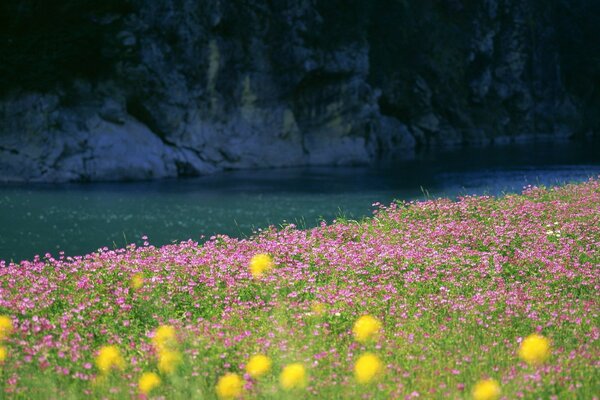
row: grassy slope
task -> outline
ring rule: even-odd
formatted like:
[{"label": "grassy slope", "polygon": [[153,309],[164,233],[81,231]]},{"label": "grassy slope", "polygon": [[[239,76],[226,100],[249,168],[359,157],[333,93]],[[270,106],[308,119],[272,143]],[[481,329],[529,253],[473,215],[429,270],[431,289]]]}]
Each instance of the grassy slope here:
[{"label": "grassy slope", "polygon": [[[441,200],[381,207],[373,218],[361,222],[343,221],[306,231],[289,227],[265,232],[247,241],[218,236],[202,246],[192,242],[158,248],[150,246],[88,255],[82,258],[61,260],[48,259],[0,266],[0,313],[12,316],[16,330],[6,344],[10,354],[0,372],[0,386],[7,398],[80,398],[84,394],[94,397],[127,398],[136,396],[136,382],[142,371],[156,371],[156,360],[148,335],[160,324],[169,323],[177,326],[185,361],[176,375],[163,377],[163,385],[155,394],[171,399],[213,398],[216,378],[228,371],[240,372],[249,356],[259,351],[273,357],[273,374],[259,382],[247,382],[246,398],[403,398],[419,393],[421,398],[468,398],[475,381],[490,376],[500,381],[505,398],[590,398],[600,392],[598,369],[600,329],[598,291],[600,284],[600,181],[551,189],[530,188],[522,194],[499,198],[469,197],[457,202]],[[118,343],[129,365],[104,384],[93,385],[95,352],[106,343]],[[516,353],[521,338],[538,330],[553,342],[553,355],[543,367],[530,367],[518,360]],[[359,387],[352,378],[353,360],[366,349],[377,353],[387,365],[387,373],[377,384]],[[277,374],[285,363],[300,361],[309,369],[310,383],[305,392],[284,393],[277,388]],[[382,319],[385,333],[377,343],[359,345],[349,333],[355,320],[365,313]],[[263,278],[253,279],[248,271],[248,261],[255,253],[271,253],[277,266]],[[129,288],[132,275],[143,272],[145,285],[137,291]],[[323,316],[310,311],[314,301],[326,305]]]}]

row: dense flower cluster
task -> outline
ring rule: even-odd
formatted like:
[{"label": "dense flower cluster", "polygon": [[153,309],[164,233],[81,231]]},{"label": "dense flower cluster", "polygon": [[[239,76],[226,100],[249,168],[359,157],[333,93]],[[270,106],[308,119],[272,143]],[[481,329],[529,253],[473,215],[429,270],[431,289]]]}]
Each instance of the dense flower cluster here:
[{"label": "dense flower cluster", "polygon": [[594,398],[598,387],[600,258],[600,180],[548,189],[528,186],[522,195],[463,197],[458,202],[442,199],[378,207],[372,218],[360,222],[341,220],[309,230],[297,230],[292,224],[281,229],[271,228],[243,241],[219,235],[201,245],[192,241],[157,248],[147,244],[74,257],[48,255],[17,264],[0,261],[0,386],[3,398],[124,398],[143,397],[173,398],[184,395],[190,398],[472,398],[476,399],[523,398]]}]

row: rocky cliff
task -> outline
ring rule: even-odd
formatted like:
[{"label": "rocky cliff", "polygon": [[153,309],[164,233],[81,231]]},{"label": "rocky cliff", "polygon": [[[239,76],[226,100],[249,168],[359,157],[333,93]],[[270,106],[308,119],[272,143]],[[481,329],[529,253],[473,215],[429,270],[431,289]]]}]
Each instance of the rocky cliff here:
[{"label": "rocky cliff", "polygon": [[[566,49],[574,44],[561,39],[565,33],[587,35],[594,23],[576,25],[595,8],[583,0],[568,9],[588,13],[561,16],[562,5],[520,0],[486,0],[479,2],[448,0],[415,2],[395,0],[269,0],[208,1],[182,0],[130,1],[116,7],[112,2],[83,1],[70,8],[31,0],[2,6],[5,23],[1,34],[0,181],[76,181],[142,179],[200,175],[223,169],[309,165],[364,163],[388,152],[409,152],[418,147],[579,136],[597,128],[589,110],[596,104],[596,93],[576,77]],[[64,22],[64,26],[34,24],[52,17]],[[597,68],[591,66],[588,79],[598,82]],[[558,18],[571,18],[567,22],[555,23]],[[39,27],[24,31],[26,25]]]}]

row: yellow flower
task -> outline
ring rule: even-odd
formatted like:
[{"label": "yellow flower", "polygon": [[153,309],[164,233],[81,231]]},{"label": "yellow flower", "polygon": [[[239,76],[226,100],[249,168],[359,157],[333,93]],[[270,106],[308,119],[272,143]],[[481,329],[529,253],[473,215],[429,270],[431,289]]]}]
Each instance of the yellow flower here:
[{"label": "yellow flower", "polygon": [[369,315],[364,315],[359,318],[355,323],[353,328],[353,332],[355,339],[359,342],[364,343],[373,339],[375,339],[379,336],[382,326],[381,322],[377,319]]},{"label": "yellow flower", "polygon": [[375,355],[371,353],[367,352],[360,356],[356,362],[354,368],[354,374],[356,379],[359,384],[364,384],[368,383],[377,378],[383,373],[384,369],[382,361]]},{"label": "yellow flower", "polygon": [[8,352],[6,347],[4,346],[0,346],[0,364],[3,364],[6,359],[8,355]]},{"label": "yellow flower", "polygon": [[169,350],[165,350],[160,352],[159,353],[158,368],[160,372],[166,374],[170,374],[174,373],[183,360],[180,352],[176,351]]},{"label": "yellow flower", "polygon": [[539,365],[546,361],[549,357],[551,352],[550,343],[548,339],[538,334],[532,334],[523,340],[519,349],[519,356],[530,365]]},{"label": "yellow flower", "polygon": [[255,355],[251,357],[246,367],[246,372],[253,378],[258,378],[268,372],[269,372],[272,363],[270,358],[264,355],[258,354],[260,355]]},{"label": "yellow flower", "polygon": [[12,321],[10,317],[4,315],[0,315],[0,341],[5,340],[12,333],[14,329]]},{"label": "yellow flower", "polygon": [[125,366],[125,362],[116,346],[105,346],[100,349],[98,356],[96,358],[96,365],[102,373],[107,373],[114,369],[123,369]]},{"label": "yellow flower", "polygon": [[250,261],[250,271],[253,277],[257,278],[263,275],[263,273],[267,271],[272,268],[273,262],[271,256],[267,254],[262,253],[254,255]]},{"label": "yellow flower", "polygon": [[478,382],[473,389],[472,394],[474,400],[496,400],[500,397],[501,393],[500,385],[496,380],[492,379],[485,379]]},{"label": "yellow flower", "polygon": [[143,373],[139,380],[138,385],[139,391],[144,394],[149,394],[153,390],[158,387],[161,383],[161,379],[156,373],[152,372]]},{"label": "yellow flower", "polygon": [[326,305],[320,302],[316,301],[313,301],[311,305],[311,311],[315,314],[319,316],[323,315],[326,311]]},{"label": "yellow flower", "polygon": [[177,344],[176,331],[174,327],[170,325],[162,325],[157,328],[152,339],[152,342],[158,352],[176,349]]},{"label": "yellow flower", "polygon": [[216,386],[216,391],[218,398],[224,400],[228,400],[238,398],[241,396],[243,387],[243,382],[239,375],[232,373],[228,373],[220,377]]},{"label": "yellow flower", "polygon": [[137,290],[141,288],[143,286],[144,282],[144,277],[142,273],[137,273],[132,276],[130,281],[130,285],[132,289]]},{"label": "yellow flower", "polygon": [[280,385],[283,389],[287,390],[304,388],[307,384],[307,380],[306,371],[303,365],[299,363],[293,363],[285,366],[280,375]]}]

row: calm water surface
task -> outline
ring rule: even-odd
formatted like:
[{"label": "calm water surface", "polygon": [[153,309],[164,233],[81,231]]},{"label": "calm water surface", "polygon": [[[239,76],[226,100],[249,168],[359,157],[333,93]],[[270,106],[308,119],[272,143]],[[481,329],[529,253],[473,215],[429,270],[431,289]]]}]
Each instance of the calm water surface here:
[{"label": "calm water surface", "polygon": [[469,194],[498,194],[521,191],[524,185],[549,185],[586,180],[600,175],[600,146],[596,143],[555,143],[530,145],[449,150],[424,153],[409,160],[384,162],[371,167],[307,168],[227,172],[201,178],[138,183],[47,184],[0,186],[0,259],[18,261],[47,253],[56,255],[62,250],[68,255],[81,255],[105,246],[120,247],[133,242],[139,243],[141,236],[148,235],[152,243],[158,245],[191,238],[200,241],[216,233],[245,238],[255,230],[273,224],[295,223],[301,227],[315,226],[322,219],[329,221],[339,216],[355,218],[371,215],[373,202],[389,203],[396,199],[418,199]]}]

